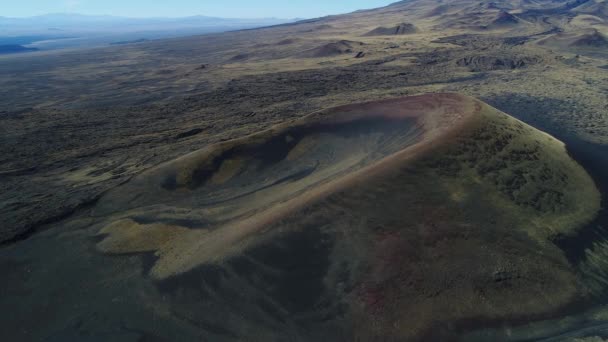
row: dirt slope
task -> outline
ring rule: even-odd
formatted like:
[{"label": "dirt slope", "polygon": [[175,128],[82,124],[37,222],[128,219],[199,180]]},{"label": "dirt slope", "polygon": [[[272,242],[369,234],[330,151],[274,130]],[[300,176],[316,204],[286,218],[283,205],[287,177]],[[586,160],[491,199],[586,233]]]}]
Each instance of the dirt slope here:
[{"label": "dirt slope", "polygon": [[551,47],[566,50],[570,48],[591,49],[595,49],[606,50],[608,47],[608,38],[603,34],[597,30],[593,29],[589,29],[572,32],[556,34],[543,39],[538,42],[539,45]]}]

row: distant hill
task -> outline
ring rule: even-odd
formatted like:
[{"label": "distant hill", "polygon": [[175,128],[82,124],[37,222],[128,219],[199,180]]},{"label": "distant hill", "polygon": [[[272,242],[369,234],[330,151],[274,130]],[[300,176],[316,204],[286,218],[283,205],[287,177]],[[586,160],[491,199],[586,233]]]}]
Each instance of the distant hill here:
[{"label": "distant hill", "polygon": [[45,40],[54,39],[63,39],[71,37],[66,37],[59,35],[34,35],[32,36],[12,36],[4,37],[0,36],[0,45],[25,45],[30,44],[34,42]]},{"label": "distant hill", "polygon": [[111,16],[93,16],[65,13],[59,13],[32,17],[16,18],[0,17],[0,45],[21,45],[42,50],[51,50],[55,49],[93,47],[127,42],[179,37],[269,26],[293,22],[297,19],[262,18],[250,19],[208,17],[199,15],[179,18],[134,18]]},{"label": "distant hill", "polygon": [[554,34],[538,41],[538,44],[542,46],[546,46],[558,49],[568,49],[572,48],[583,49],[604,49],[608,48],[608,37],[607,37],[596,29],[587,29],[578,31]]},{"label": "distant hill", "polygon": [[137,39],[128,41],[123,41],[113,42],[109,44],[111,45],[122,45],[140,43],[145,42],[150,40],[142,38],[141,39]]},{"label": "distant hill", "polygon": [[252,19],[224,18],[202,16],[195,16],[176,18],[133,18],[113,16],[94,16],[66,13],[59,13],[31,17],[17,18],[0,17],[0,27],[4,28],[1,34],[5,36],[16,35],[34,35],[45,34],[49,32],[88,32],[121,33],[139,31],[150,31],[162,29],[175,29],[211,27],[230,27],[234,28],[267,26],[295,21],[291,19],[267,18]]},{"label": "distant hill", "polygon": [[27,52],[38,51],[38,49],[25,47],[21,45],[12,44],[10,45],[0,45],[0,55],[5,54],[10,54]]},{"label": "distant hill", "polygon": [[391,27],[379,27],[365,34],[365,36],[372,36],[393,35],[402,35],[415,33],[419,30],[412,24],[408,23],[404,23]]}]

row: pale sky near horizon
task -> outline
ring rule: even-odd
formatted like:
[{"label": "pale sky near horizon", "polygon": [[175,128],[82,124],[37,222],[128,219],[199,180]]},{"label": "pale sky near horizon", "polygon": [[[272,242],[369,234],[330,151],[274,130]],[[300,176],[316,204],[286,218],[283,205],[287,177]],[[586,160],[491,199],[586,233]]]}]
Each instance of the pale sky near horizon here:
[{"label": "pale sky near horizon", "polygon": [[9,17],[24,17],[40,15],[51,13],[75,13],[91,15],[109,15],[133,17],[179,17],[197,15],[201,15],[232,18],[259,18],[266,17],[289,18],[310,18],[333,14],[345,13],[360,9],[366,9],[384,6],[398,0],[221,0],[173,0],[169,1],[163,0],[0,0],[0,16]]}]

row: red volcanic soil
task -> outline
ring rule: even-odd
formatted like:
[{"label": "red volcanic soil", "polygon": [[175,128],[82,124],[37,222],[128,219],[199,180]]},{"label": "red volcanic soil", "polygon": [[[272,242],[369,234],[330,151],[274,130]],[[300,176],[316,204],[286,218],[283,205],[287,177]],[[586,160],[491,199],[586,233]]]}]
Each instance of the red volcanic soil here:
[{"label": "red volcanic soil", "polygon": [[[245,337],[251,329],[276,338],[299,336],[301,340],[402,340],[432,336],[451,339],[472,320],[490,325],[502,321],[549,317],[587,294],[561,250],[549,241],[553,234],[572,231],[595,215],[599,196],[582,197],[578,194],[595,194],[593,182],[579,166],[570,159],[560,142],[470,97],[449,93],[415,96],[342,106],[320,111],[262,132],[211,146],[156,167],[107,194],[90,212],[102,226],[97,250],[107,254],[155,253],[145,273],[161,290],[179,316],[194,321],[214,322],[214,330]],[[194,297],[215,309],[207,312],[191,304]]]},{"label": "red volcanic soil", "polygon": [[[113,206],[123,210],[132,206],[149,205],[166,201],[168,197],[160,195],[159,191],[173,194],[169,198],[176,196],[210,196],[209,189],[218,188],[209,182],[214,174],[221,171],[222,166],[226,160],[244,161],[244,169],[239,173],[252,179],[240,180],[238,174],[221,186],[223,196],[228,190],[230,183],[247,182],[255,183],[255,178],[282,178],[278,175],[272,176],[262,171],[266,170],[270,173],[278,166],[284,167],[287,176],[289,169],[297,169],[298,158],[289,158],[302,148],[307,149],[307,144],[318,145],[325,142],[327,149],[336,149],[315,172],[310,173],[307,178],[317,176],[322,166],[332,167],[355,154],[360,156],[357,162],[334,171],[332,175],[326,174],[308,187],[322,181],[324,186],[311,193],[306,193],[304,197],[310,196],[314,193],[333,191],[329,189],[358,177],[363,177],[385,167],[384,163],[406,159],[450,138],[450,132],[457,132],[481,109],[479,101],[460,95],[450,94],[431,94],[342,106],[314,113],[303,119],[273,127],[267,131],[211,146],[160,166],[138,177],[132,182],[108,195],[112,200],[105,201],[98,207]],[[321,149],[309,149],[309,155],[301,155],[307,161],[321,158],[315,153],[326,153]],[[394,143],[388,144],[376,140],[370,141],[367,137],[383,135]],[[263,172],[246,172],[247,165],[254,165]],[[184,193],[174,191],[180,188],[188,188],[192,192]],[[133,203],[131,199],[136,192],[138,196]],[[325,184],[335,179],[338,183]],[[254,188],[248,194],[259,190]]]}]

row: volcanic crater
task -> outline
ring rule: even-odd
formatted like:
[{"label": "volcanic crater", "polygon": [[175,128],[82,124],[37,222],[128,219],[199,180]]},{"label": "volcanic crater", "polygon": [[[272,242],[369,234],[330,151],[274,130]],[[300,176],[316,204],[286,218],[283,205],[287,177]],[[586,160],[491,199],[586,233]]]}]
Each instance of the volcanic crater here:
[{"label": "volcanic crater", "polygon": [[[237,336],[248,336],[247,327],[255,327],[263,336],[289,336],[294,333],[304,339],[319,337],[378,339],[420,338],[441,330],[442,337],[468,320],[497,321],[530,317],[546,317],[589,296],[589,291],[577,278],[577,272],[553,241],[554,237],[572,234],[594,217],[599,207],[599,194],[588,174],[570,158],[561,142],[475,99],[452,93],[413,96],[330,108],[256,134],[216,144],[151,169],[126,184],[107,193],[90,214],[105,225],[99,233],[98,251],[109,254],[147,253],[152,259],[147,275],[179,303],[185,292],[223,308],[205,314],[188,305],[175,305],[180,314],[198,320],[213,321],[217,335],[228,331]],[[253,303],[246,298],[265,298]]]}]

